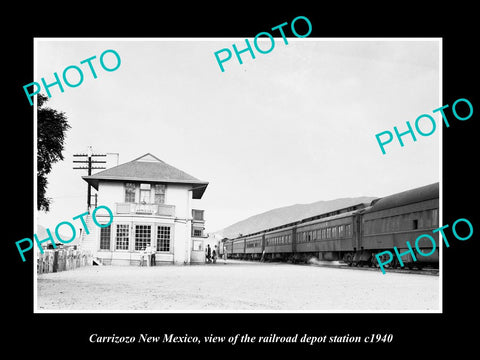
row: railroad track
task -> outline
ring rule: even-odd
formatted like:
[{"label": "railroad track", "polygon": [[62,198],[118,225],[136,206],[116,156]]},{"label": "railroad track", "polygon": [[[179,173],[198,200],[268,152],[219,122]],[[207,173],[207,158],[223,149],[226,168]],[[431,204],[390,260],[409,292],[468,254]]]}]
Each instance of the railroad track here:
[{"label": "railroad track", "polygon": [[[431,268],[418,269],[398,268],[385,268],[385,273],[394,273],[413,274],[426,275],[439,276],[439,269]],[[306,263],[300,265],[315,266],[322,267],[337,268],[355,270],[376,271],[381,273],[380,268],[372,267],[367,265],[361,266],[350,266],[347,264],[329,264],[323,263],[319,264],[315,263]]]},{"label": "railroad track", "polygon": [[[354,270],[375,271],[381,273],[379,268],[366,265],[350,265],[336,261],[337,262],[317,261],[305,262],[301,262],[295,263],[283,261],[266,261],[266,263],[273,264],[277,263],[280,264],[289,264],[302,266],[321,267],[334,268]],[[433,268],[414,269],[402,268],[385,268],[386,273],[392,273],[415,274],[422,275],[439,276],[439,269]],[[246,262],[261,262],[258,260],[239,260]]]}]

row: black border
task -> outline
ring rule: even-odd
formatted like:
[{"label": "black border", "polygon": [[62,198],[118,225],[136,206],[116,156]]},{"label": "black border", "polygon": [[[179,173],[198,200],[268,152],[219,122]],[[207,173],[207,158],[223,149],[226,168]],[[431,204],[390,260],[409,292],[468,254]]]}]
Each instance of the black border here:
[{"label": "black border", "polygon": [[[201,350],[218,356],[244,350],[249,354],[261,348],[266,354],[281,353],[288,349],[317,354],[324,350],[346,353],[384,356],[398,350],[407,356],[430,355],[438,350],[459,348],[467,350],[475,344],[475,327],[469,320],[475,312],[475,262],[478,251],[478,214],[472,210],[478,197],[474,182],[477,165],[475,139],[479,113],[478,90],[474,91],[475,82],[479,77],[477,67],[474,9],[460,3],[425,9],[406,3],[389,4],[379,8],[364,3],[353,6],[342,3],[337,10],[315,3],[294,9],[292,4],[266,6],[266,11],[243,3],[193,7],[185,3],[181,9],[143,4],[114,3],[103,6],[86,4],[73,10],[44,3],[41,8],[17,10],[18,18],[4,29],[8,51],[4,57],[8,64],[6,93],[8,101],[4,104],[9,113],[5,118],[4,132],[13,142],[4,141],[4,178],[9,180],[3,186],[12,186],[17,190],[8,192],[6,201],[7,215],[4,254],[7,285],[4,295],[10,320],[3,322],[7,347],[19,351],[24,343],[39,353],[52,349],[68,349],[74,353],[95,354],[102,351],[136,354],[141,357],[144,350],[161,355],[164,350],[197,352]],[[252,38],[258,33],[299,16],[306,16],[313,25],[312,37],[443,37],[443,104],[451,104],[459,98],[467,98],[474,106],[474,116],[466,122],[452,120],[450,128],[443,128],[443,224],[452,224],[457,218],[467,218],[472,222],[476,231],[471,239],[465,242],[451,241],[451,247],[444,250],[443,314],[33,314],[33,292],[32,255],[23,264],[13,242],[33,234],[33,121],[33,110],[26,101],[22,86],[33,81],[33,37],[231,37]],[[212,334],[223,336],[247,333],[254,336],[274,334],[287,336],[306,333],[312,335],[368,335],[372,333],[394,334],[394,341],[389,344],[327,344],[315,346],[300,344],[240,344],[233,346],[226,344],[205,345],[171,344],[92,344],[87,340],[91,333],[126,335],[175,333],[202,336]]]}]

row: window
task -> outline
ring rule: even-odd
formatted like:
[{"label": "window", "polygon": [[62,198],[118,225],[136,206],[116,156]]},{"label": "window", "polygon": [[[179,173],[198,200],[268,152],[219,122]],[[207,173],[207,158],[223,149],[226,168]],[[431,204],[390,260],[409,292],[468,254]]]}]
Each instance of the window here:
[{"label": "window", "polygon": [[202,229],[194,228],[193,229],[193,236],[196,237],[201,237],[203,232]]},{"label": "window", "polygon": [[433,209],[432,212],[432,226],[438,226],[439,221],[438,210],[439,209]]},{"label": "window", "polygon": [[151,188],[150,184],[140,184],[140,203],[149,204],[150,202],[150,198]]},{"label": "window", "polygon": [[327,230],[326,233],[326,238],[329,239],[331,238],[331,229],[330,227],[325,230]]},{"label": "window", "polygon": [[352,235],[352,226],[351,224],[347,224],[346,227],[346,237],[351,237]]},{"label": "window", "polygon": [[154,199],[154,203],[157,204],[164,204],[165,202],[165,185],[157,184],[155,184],[155,187],[154,192],[155,190]]},{"label": "window", "polygon": [[322,239],[326,239],[326,228],[324,228],[321,230],[322,236],[321,234]]},{"label": "window", "polygon": [[135,193],[136,187],[135,183],[125,183],[125,202],[130,203],[134,203],[135,201]]},{"label": "window", "polygon": [[170,236],[171,230],[170,226],[158,226],[157,229],[157,251],[163,251],[167,252],[170,251]]},{"label": "window", "polygon": [[332,230],[332,238],[337,238],[337,227],[333,227]]},{"label": "window", "polygon": [[117,224],[116,229],[116,250],[128,250],[129,248],[129,225],[125,224]]},{"label": "window", "polygon": [[192,250],[197,251],[202,251],[203,249],[203,240],[193,240],[192,243]]},{"label": "window", "polygon": [[414,221],[413,219],[412,228],[413,229],[418,229],[418,221],[416,218]]},{"label": "window", "polygon": [[100,250],[110,250],[110,236],[111,232],[110,231],[111,225],[110,225],[107,227],[100,228]]},{"label": "window", "polygon": [[149,225],[136,225],[135,228],[135,250],[138,251],[144,250],[146,247],[150,245],[151,241],[151,226]]},{"label": "window", "polygon": [[202,210],[192,209],[192,216],[194,220],[204,221],[204,210]]},{"label": "window", "polygon": [[345,227],[344,225],[340,225],[338,228],[338,236],[341,238],[345,236]]}]

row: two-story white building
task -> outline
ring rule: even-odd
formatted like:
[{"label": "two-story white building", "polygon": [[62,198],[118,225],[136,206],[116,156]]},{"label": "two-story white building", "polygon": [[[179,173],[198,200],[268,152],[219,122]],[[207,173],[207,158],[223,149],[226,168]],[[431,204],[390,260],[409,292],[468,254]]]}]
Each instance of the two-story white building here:
[{"label": "two-story white building", "polygon": [[[165,263],[186,264],[204,261],[204,215],[203,210],[192,209],[192,199],[201,199],[209,182],[202,181],[164,162],[151,154],[148,153],[131,161],[82,178],[98,191],[98,205],[108,206],[114,214],[113,222],[107,227],[94,226],[91,215],[86,219],[90,234],[84,234],[80,247],[90,250],[102,264],[131,265],[138,265],[143,251],[150,245],[155,251],[155,264]],[[96,219],[105,225],[110,219],[107,213],[103,219],[98,210]]]}]

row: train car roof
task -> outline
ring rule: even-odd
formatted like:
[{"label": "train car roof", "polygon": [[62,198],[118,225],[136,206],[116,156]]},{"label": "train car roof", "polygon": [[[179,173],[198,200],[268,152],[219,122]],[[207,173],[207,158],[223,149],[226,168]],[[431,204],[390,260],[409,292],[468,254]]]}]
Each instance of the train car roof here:
[{"label": "train car roof", "polygon": [[370,204],[364,203],[359,203],[345,208],[341,208],[314,216],[301,219],[296,221],[273,227],[265,229],[249,234],[245,234],[229,240],[245,239],[246,238],[261,235],[264,233],[276,232],[278,231],[285,230],[294,226],[297,226],[317,220],[323,219],[325,221],[332,220],[340,217],[347,216],[362,210]]},{"label": "train car roof", "polygon": [[439,197],[439,182],[432,184],[412,189],[378,199],[372,201],[372,206],[364,212],[374,212],[419,202],[437,198]]}]

